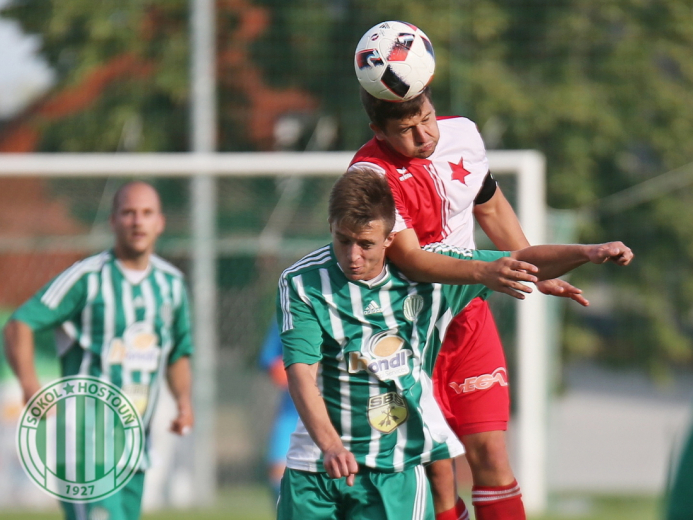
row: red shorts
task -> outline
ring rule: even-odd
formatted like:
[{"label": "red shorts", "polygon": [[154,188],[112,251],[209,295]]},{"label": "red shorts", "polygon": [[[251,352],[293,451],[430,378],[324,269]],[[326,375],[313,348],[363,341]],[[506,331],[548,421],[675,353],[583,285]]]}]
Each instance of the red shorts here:
[{"label": "red shorts", "polygon": [[451,428],[459,436],[488,431],[507,430],[510,404],[506,363],[503,349],[496,326],[488,305],[483,299],[476,298],[459,314],[450,323],[434,368],[433,379],[435,396]]}]

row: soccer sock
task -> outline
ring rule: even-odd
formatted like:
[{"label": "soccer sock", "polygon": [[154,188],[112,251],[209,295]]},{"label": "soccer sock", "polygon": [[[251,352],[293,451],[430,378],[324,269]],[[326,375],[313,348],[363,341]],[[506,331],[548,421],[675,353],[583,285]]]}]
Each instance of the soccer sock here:
[{"label": "soccer sock", "polygon": [[463,500],[459,496],[458,498],[455,507],[441,513],[435,515],[436,520],[469,520],[469,514],[465,504]]},{"label": "soccer sock", "polygon": [[489,487],[481,486],[473,486],[472,491],[472,503],[474,506],[477,520],[526,520],[526,517],[521,497],[520,487],[516,480],[508,486]]}]

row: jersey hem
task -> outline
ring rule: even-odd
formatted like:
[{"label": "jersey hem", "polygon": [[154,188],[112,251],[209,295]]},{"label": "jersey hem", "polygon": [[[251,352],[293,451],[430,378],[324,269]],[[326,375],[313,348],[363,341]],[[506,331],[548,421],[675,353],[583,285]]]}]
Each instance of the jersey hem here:
[{"label": "jersey hem", "polygon": [[319,469],[317,463],[295,461],[287,458],[286,463],[286,467],[289,469],[307,472],[314,473],[326,473],[325,469]]},{"label": "jersey hem", "polygon": [[459,437],[474,434],[495,431],[507,431],[508,421],[490,421],[486,422],[471,423],[454,429],[455,433]]}]

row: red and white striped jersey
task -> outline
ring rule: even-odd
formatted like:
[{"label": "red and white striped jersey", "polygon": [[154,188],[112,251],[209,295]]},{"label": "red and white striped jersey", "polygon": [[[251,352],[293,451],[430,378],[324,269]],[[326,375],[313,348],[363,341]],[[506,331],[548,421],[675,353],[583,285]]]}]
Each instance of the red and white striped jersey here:
[{"label": "red and white striped jersey", "polygon": [[439,242],[464,248],[475,248],[473,212],[474,201],[481,188],[488,170],[488,161],[483,141],[475,124],[468,119],[461,117],[438,118],[440,138],[434,153],[427,159],[409,158],[401,155],[374,137],[357,152],[350,166],[368,166],[382,172],[387,177],[397,208],[397,221],[393,230],[397,232],[412,227],[416,232],[421,245]]}]

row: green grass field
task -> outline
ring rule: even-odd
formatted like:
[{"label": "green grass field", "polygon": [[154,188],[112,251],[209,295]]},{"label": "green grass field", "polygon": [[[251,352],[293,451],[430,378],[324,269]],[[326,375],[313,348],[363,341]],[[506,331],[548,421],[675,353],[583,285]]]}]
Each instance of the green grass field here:
[{"label": "green grass field", "polygon": [[[604,496],[562,495],[550,498],[550,514],[539,517],[530,517],[530,520],[660,520],[661,501],[653,497],[631,496]],[[143,520],[270,520],[274,518],[271,500],[263,487],[238,487],[221,491],[217,506],[211,509],[176,511],[165,511],[143,515]],[[27,513],[0,511],[0,517],[4,520],[61,520],[63,516],[57,511],[46,513]]]}]

